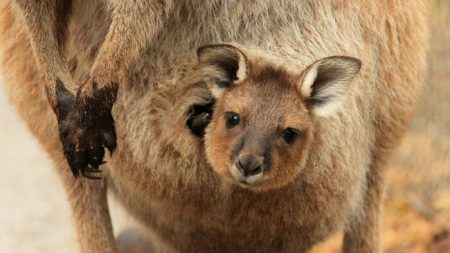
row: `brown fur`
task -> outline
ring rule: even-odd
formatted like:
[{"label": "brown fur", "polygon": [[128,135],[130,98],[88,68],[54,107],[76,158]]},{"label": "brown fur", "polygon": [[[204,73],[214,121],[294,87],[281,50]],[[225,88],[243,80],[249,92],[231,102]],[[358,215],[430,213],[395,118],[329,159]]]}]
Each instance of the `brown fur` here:
[{"label": "brown fur", "polygon": [[[293,80],[286,80],[288,73],[267,66],[262,68],[256,73],[251,73],[249,79],[231,88],[216,104],[213,119],[206,135],[206,140],[207,153],[211,164],[218,174],[227,178],[231,177],[228,167],[235,161],[229,158],[235,156],[234,152],[249,153],[262,153],[266,150],[256,150],[270,148],[270,177],[269,182],[262,186],[256,185],[252,188],[262,189],[276,188],[286,184],[298,175],[298,171],[294,170],[304,163],[306,155],[301,151],[305,148],[309,148],[311,144],[310,140],[313,133],[312,123],[304,104],[294,86]],[[272,135],[281,136],[283,130],[291,126],[301,131],[301,135],[295,143],[291,146],[287,144],[280,138],[272,138]],[[232,129],[226,129],[225,112],[233,112],[240,115],[240,124]],[[263,147],[267,144],[271,147]],[[254,65],[251,67],[260,67]],[[235,150],[241,148],[243,150]]]},{"label": "brown fur", "polygon": [[125,77],[129,64],[133,62],[137,55],[159,32],[172,6],[171,0],[160,0],[137,1],[130,4],[128,1],[104,1],[102,8],[110,9],[111,21],[108,32],[91,68],[82,81],[82,85],[77,91],[69,72],[70,66],[67,62],[63,51],[67,32],[67,25],[74,1],[70,0],[58,1],[49,0],[37,1],[15,0],[10,1],[24,19],[33,50],[46,87],[47,95],[51,105],[57,116],[60,134],[60,138],[64,148],[64,154],[74,175],[81,175],[93,179],[99,179],[91,173],[101,172],[98,168],[103,163],[104,147],[113,152],[116,147],[116,135],[113,117],[111,115],[111,110],[116,98],[118,87]]},{"label": "brown fur", "polygon": [[[428,2],[420,0],[404,1],[247,1],[237,2],[185,0],[174,3],[166,17],[155,30],[140,32],[143,27],[152,27],[149,21],[126,17],[127,22],[113,29],[112,12],[120,9],[120,1],[111,1],[117,8],[106,8],[96,1],[75,0],[72,4],[62,56],[71,64],[71,72],[64,70],[65,63],[55,62],[47,73],[64,73],[58,76],[73,93],[88,73],[98,78],[101,87],[116,78],[121,82],[113,109],[118,146],[104,170],[103,180],[94,182],[84,179],[74,179],[62,154],[58,134],[58,126],[46,93],[46,82],[41,81],[42,58],[55,59],[54,50],[44,50],[39,54],[29,36],[33,34],[19,10],[8,1],[0,2],[0,64],[7,94],[21,116],[52,159],[66,189],[71,206],[82,252],[116,252],[106,201],[106,186],[121,200],[129,212],[179,252],[303,252],[338,229],[345,229],[344,248],[345,252],[380,252],[379,223],[383,193],[384,163],[406,128],[417,100],[424,74],[427,33]],[[314,120],[314,140],[302,171],[285,186],[261,192],[249,190],[223,180],[206,162],[203,142],[185,126],[185,114],[189,107],[206,101],[210,95],[206,90],[192,85],[191,73],[195,73],[195,49],[203,45],[228,41],[235,42],[271,55],[265,62],[291,70],[301,70],[316,60],[331,55],[347,55],[359,58],[365,64],[348,93],[342,110],[333,117]],[[122,50],[119,42],[133,36],[152,38],[139,56],[137,46]],[[98,73],[123,60],[124,71]],[[150,5],[140,10],[145,13],[159,9]],[[111,36],[111,30],[121,36]],[[127,28],[135,32],[123,33]]]}]

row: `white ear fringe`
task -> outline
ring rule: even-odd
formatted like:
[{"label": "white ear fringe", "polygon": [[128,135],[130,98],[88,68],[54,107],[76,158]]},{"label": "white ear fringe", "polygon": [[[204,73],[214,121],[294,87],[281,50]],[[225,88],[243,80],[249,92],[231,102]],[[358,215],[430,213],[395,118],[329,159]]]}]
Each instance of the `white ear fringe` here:
[{"label": "white ear fringe", "polygon": [[317,77],[318,64],[317,63],[313,65],[306,74],[306,75],[298,84],[298,88],[302,96],[306,97],[310,97],[312,93],[312,86]]},{"label": "white ear fringe", "polygon": [[342,104],[344,98],[340,99],[338,99],[331,101],[327,102],[325,105],[321,106],[314,106],[312,109],[315,115],[322,117],[328,117],[334,114],[338,111]]},{"label": "white ear fringe", "polygon": [[247,65],[244,57],[239,51],[238,53],[239,57],[238,66],[238,70],[236,74],[238,80],[237,81],[237,82],[241,82],[247,78]]}]

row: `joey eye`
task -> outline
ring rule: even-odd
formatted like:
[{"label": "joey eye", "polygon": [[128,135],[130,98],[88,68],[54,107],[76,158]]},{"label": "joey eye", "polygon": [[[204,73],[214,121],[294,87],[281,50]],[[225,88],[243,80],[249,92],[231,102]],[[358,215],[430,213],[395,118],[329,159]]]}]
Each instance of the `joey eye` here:
[{"label": "joey eye", "polygon": [[282,137],[287,144],[293,144],[293,143],[298,135],[300,134],[300,131],[296,129],[291,128],[287,128],[283,131],[282,136]]},{"label": "joey eye", "polygon": [[232,128],[238,125],[240,121],[240,119],[239,115],[231,112],[226,112],[225,115],[226,127],[231,129]]}]

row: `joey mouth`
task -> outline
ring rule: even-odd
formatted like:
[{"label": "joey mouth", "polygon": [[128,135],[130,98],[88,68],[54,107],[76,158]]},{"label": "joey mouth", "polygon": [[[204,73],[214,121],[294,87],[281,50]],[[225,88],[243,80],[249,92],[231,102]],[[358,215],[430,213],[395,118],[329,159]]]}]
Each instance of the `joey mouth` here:
[{"label": "joey mouth", "polygon": [[268,181],[270,176],[268,166],[267,159],[263,156],[258,156],[247,154],[243,154],[245,155],[240,155],[229,165],[228,170],[230,176],[231,174],[231,180],[237,183],[241,186],[247,188],[251,188],[261,186],[267,181]]}]

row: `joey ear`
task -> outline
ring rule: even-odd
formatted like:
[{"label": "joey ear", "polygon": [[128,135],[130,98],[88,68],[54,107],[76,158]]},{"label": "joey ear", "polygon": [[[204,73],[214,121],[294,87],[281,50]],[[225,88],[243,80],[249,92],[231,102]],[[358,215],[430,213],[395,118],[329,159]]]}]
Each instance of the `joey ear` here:
[{"label": "joey ear", "polygon": [[208,45],[200,47],[197,52],[200,69],[200,73],[203,80],[206,82],[214,97],[219,98],[227,88],[242,81],[246,78],[249,66],[247,57],[241,50],[234,46],[227,44],[218,44],[216,45]]},{"label": "joey ear", "polygon": [[344,56],[332,56],[318,60],[306,68],[303,72],[297,87],[302,96],[306,99],[312,111],[317,115],[326,117],[335,112],[339,107],[343,101],[353,79],[359,71],[362,64],[360,60],[356,58]]}]

